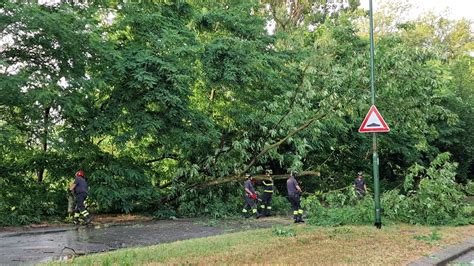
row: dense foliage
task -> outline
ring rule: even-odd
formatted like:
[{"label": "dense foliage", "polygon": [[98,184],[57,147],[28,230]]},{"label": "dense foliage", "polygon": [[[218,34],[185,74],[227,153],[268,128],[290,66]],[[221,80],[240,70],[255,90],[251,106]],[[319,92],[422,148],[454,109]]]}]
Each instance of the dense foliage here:
[{"label": "dense foliage", "polygon": [[[204,215],[222,218],[239,212],[242,202],[242,177],[243,172],[260,173],[268,167],[276,174],[287,174],[290,170],[311,171],[319,175],[302,177],[303,187],[309,193],[337,189],[351,184],[356,171],[371,172],[371,136],[356,132],[370,105],[368,37],[361,24],[368,16],[358,8],[358,1],[349,1],[343,6],[324,1],[153,1],[149,3],[104,3],[43,5],[18,1],[5,1],[0,4],[0,187],[0,225],[34,223],[46,218],[63,217],[67,211],[66,188],[77,169],[84,169],[91,187],[89,205],[96,212],[148,212],[157,216]],[[474,156],[474,135],[469,132],[474,125],[472,36],[470,23],[433,15],[378,28],[376,47],[377,106],[392,130],[378,138],[385,213],[390,219],[413,223],[446,224],[453,220],[466,223],[453,206],[462,203],[462,191],[471,194]],[[310,196],[307,205],[328,223],[345,223],[341,216],[360,222],[371,222],[371,197],[357,203],[347,194],[328,195],[322,205]],[[276,210],[283,211],[289,205],[284,199],[285,185],[277,180],[276,185],[281,195],[275,198]],[[427,205],[434,195],[442,195],[443,209],[435,216]],[[444,152],[452,154],[453,164],[437,156]],[[382,12],[375,17],[392,24],[391,17]],[[328,206],[340,214],[323,211]],[[267,26],[270,21],[276,26],[271,30]],[[458,184],[469,183],[460,191]],[[404,186],[404,191],[392,190]]]},{"label": "dense foliage", "polygon": [[[407,171],[402,191],[398,189],[388,190],[383,193],[381,200],[383,208],[383,216],[390,222],[401,222],[415,224],[442,225],[462,225],[474,223],[474,210],[464,199],[463,187],[455,182],[457,163],[449,162],[450,156],[446,153],[442,153],[434,159],[427,168],[417,164],[410,167]],[[352,186],[346,191],[336,191],[321,195],[317,193],[306,198],[303,203],[308,212],[309,222],[314,224],[325,225],[366,224],[374,221],[374,202],[371,194],[359,200]]]}]

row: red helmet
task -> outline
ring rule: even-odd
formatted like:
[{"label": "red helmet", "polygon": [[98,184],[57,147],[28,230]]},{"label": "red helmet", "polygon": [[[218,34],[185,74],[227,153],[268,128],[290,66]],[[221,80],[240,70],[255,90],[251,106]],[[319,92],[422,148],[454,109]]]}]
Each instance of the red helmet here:
[{"label": "red helmet", "polygon": [[80,170],[76,172],[75,176],[79,176],[84,177],[84,171],[82,170]]}]

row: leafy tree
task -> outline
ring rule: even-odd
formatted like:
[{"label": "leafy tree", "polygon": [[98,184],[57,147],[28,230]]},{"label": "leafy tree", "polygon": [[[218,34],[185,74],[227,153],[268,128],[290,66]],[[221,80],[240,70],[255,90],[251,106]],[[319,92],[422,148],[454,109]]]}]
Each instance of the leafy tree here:
[{"label": "leafy tree", "polygon": [[88,11],[66,5],[50,6],[14,3],[5,3],[3,7],[4,15],[1,20],[2,36],[6,36],[2,56],[1,102],[0,102],[2,126],[2,141],[7,152],[3,161],[10,163],[22,171],[36,172],[36,178],[39,182],[43,181],[46,168],[51,171],[67,157],[66,152],[74,142],[73,138],[78,137],[82,139],[80,134],[73,136],[69,134],[72,127],[76,130],[81,127],[74,122],[87,112],[88,101],[84,98],[91,87],[87,72],[89,64],[97,54],[93,47],[97,37],[91,28],[96,22],[91,16],[78,16]]},{"label": "leafy tree", "polygon": [[[284,178],[290,170],[304,171],[303,188],[307,191],[337,189],[351,184],[356,171],[370,172],[371,136],[357,133],[357,129],[369,107],[369,36],[359,24],[368,18],[358,7],[358,1],[156,1],[152,3],[103,3],[42,5],[16,2],[1,2],[2,42],[0,92],[0,158],[1,184],[0,212],[6,215],[15,212],[4,224],[36,222],[46,214],[61,215],[68,178],[77,168],[84,168],[89,177],[91,205],[99,212],[153,211],[158,215],[209,215],[223,217],[235,211],[240,199],[242,173],[257,173],[271,167],[278,178]],[[381,9],[376,46],[376,75],[377,105],[393,131],[378,137],[382,182],[385,188],[401,186],[409,166],[416,164],[425,169],[440,152],[450,151],[459,163],[457,180],[468,181],[473,169],[472,129],[472,36],[469,23],[431,15],[412,21],[401,19],[397,10]],[[272,19],[276,25],[275,32],[267,32]],[[352,210],[344,209],[341,214],[353,218]],[[277,179],[277,187],[284,191],[284,184]],[[49,195],[42,200],[34,195]],[[337,201],[336,196],[327,201]]]},{"label": "leafy tree", "polygon": [[[11,216],[10,222],[26,223],[36,221],[43,215],[63,213],[57,204],[64,201],[65,193],[61,191],[64,186],[64,178],[80,166],[78,162],[71,159],[71,154],[76,153],[84,142],[90,140],[81,131],[82,124],[76,121],[84,121],[83,117],[87,111],[89,100],[86,95],[91,88],[91,81],[88,75],[88,69],[93,63],[97,53],[95,46],[100,39],[93,29],[97,21],[88,13],[93,11],[67,5],[58,5],[50,6],[12,2],[3,2],[2,7],[2,17],[0,21],[2,32],[1,74],[0,85],[1,164],[3,184],[1,216]],[[32,184],[35,180],[42,184]]]},{"label": "leafy tree", "polygon": [[472,111],[473,102],[472,97],[473,88],[472,73],[472,57],[468,54],[473,48],[474,43],[472,39],[471,26],[467,20],[452,21],[442,16],[437,16],[429,14],[412,23],[410,27],[402,32],[402,36],[409,46],[423,47],[437,56],[432,62],[432,68],[436,68],[436,74],[445,84],[442,89],[435,91],[436,102],[454,114],[448,119],[433,121],[439,134],[431,143],[441,151],[450,151],[456,160],[460,163],[458,179],[465,180],[472,175],[472,151],[469,144],[473,141],[469,129],[473,122]]}]

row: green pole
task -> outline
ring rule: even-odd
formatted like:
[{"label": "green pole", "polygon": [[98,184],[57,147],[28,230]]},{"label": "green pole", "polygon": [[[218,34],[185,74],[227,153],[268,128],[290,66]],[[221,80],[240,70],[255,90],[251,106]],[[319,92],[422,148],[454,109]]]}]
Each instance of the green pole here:
[{"label": "green pole", "polygon": [[[372,133],[373,139],[372,137],[372,141],[373,157],[372,155],[373,163],[374,190],[375,210],[375,221],[374,225],[378,228],[381,228],[382,225],[381,220],[380,192],[379,175],[379,161],[377,153],[377,138],[376,133]],[[370,55],[371,77],[371,101],[372,105],[375,105],[375,92],[374,69],[374,48],[373,25],[373,15],[372,0],[369,0],[369,5],[370,27]]]}]

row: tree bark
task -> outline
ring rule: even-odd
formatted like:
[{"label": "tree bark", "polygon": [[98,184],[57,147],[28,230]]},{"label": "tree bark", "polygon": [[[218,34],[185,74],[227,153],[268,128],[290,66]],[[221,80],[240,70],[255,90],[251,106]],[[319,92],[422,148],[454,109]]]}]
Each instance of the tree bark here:
[{"label": "tree bark", "polygon": [[[44,110],[43,119],[43,124],[44,122],[43,129],[44,131],[41,139],[42,145],[43,158],[46,154],[48,147],[47,143],[48,137],[48,129],[49,119],[50,107],[46,107]],[[43,181],[45,168],[42,164],[38,167],[40,167],[37,171],[37,179],[40,183]]]}]

